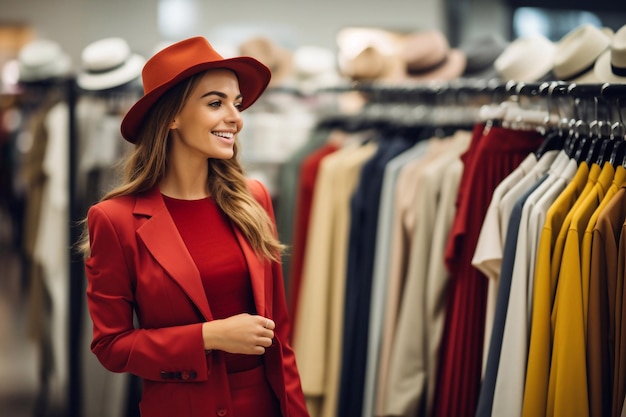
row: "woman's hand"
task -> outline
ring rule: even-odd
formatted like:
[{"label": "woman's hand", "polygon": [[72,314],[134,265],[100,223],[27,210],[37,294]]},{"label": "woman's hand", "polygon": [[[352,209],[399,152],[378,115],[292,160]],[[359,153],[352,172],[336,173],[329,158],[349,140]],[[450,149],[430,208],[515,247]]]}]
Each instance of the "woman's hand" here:
[{"label": "woman's hand", "polygon": [[242,313],[225,319],[215,320],[203,323],[202,332],[205,350],[217,349],[231,353],[259,355],[264,354],[266,348],[272,345],[272,341],[274,334],[275,323],[271,319],[256,315],[251,315],[247,313]]}]

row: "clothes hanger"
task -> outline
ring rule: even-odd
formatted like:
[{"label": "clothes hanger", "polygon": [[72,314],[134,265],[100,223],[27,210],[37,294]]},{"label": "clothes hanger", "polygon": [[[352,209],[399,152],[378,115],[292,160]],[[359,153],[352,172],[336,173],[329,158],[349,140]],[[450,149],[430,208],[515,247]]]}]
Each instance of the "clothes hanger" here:
[{"label": "clothes hanger", "polygon": [[613,143],[613,147],[608,160],[615,168],[620,164],[626,167],[626,126],[624,123],[622,115],[622,110],[620,104],[620,100],[619,96],[616,100],[616,109],[618,116],[618,121],[611,125],[611,133],[610,133]]},{"label": "clothes hanger", "polygon": [[[535,152],[537,159],[540,159],[546,152],[554,150],[561,150],[565,148],[566,144],[567,135],[565,135],[561,123],[564,119],[562,115],[559,107],[556,103],[552,94],[554,89],[560,84],[557,82],[545,82],[539,86],[539,94],[546,98],[547,115],[543,121],[542,127],[538,127],[546,138]],[[556,108],[556,114],[553,112]]]},{"label": "clothes hanger", "polygon": [[491,102],[487,104],[482,105],[479,109],[477,118],[479,122],[485,124],[485,129],[487,130],[492,127],[503,127],[503,121],[508,109],[519,106],[515,97],[511,94],[514,89],[516,84],[514,81],[510,81],[505,84],[493,81],[490,81],[487,85],[486,89],[490,92],[491,98]]},{"label": "clothes hanger", "polygon": [[480,106],[488,100],[486,94],[486,84],[476,82],[472,80],[453,80],[440,86],[433,99],[432,114],[433,126],[444,126],[452,128],[456,130],[461,129],[471,130],[479,118]]},{"label": "clothes hanger", "polygon": [[601,89],[601,96],[608,102],[615,103],[612,114],[617,120],[610,126],[610,136],[613,141],[613,148],[607,160],[615,167],[621,165],[626,168],[626,125],[623,120],[621,99],[626,96],[626,85],[622,84],[608,83],[604,83]]},{"label": "clothes hanger", "polygon": [[594,115],[593,119],[589,124],[589,146],[587,155],[585,159],[587,165],[595,163],[601,166],[603,164],[605,148],[610,145],[607,143],[610,139],[608,134],[606,131],[607,122],[600,119],[599,112],[599,97],[595,96],[593,97],[594,105]]},{"label": "clothes hanger", "polygon": [[[601,84],[577,84],[573,83],[568,88],[568,92],[574,97],[576,121],[573,127],[573,133],[576,144],[576,149],[574,157],[579,164],[584,161],[590,164],[595,158],[594,157],[600,151],[595,147],[600,145],[599,138],[592,134],[592,129],[597,129],[598,117],[598,100],[601,90]],[[592,112],[589,112],[589,104],[592,104]]]},{"label": "clothes hanger", "polygon": [[548,93],[554,106],[557,110],[557,114],[559,118],[556,124],[556,130],[564,139],[563,149],[570,158],[574,158],[579,144],[578,137],[575,133],[574,127],[576,123],[581,118],[578,116],[579,110],[579,105],[578,100],[569,91],[571,84],[563,81],[556,81],[551,83],[548,89]]}]

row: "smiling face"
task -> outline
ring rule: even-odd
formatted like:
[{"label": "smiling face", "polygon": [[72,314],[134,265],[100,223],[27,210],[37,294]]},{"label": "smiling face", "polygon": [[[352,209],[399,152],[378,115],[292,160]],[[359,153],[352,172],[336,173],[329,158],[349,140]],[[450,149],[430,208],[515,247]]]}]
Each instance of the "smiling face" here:
[{"label": "smiling face", "polygon": [[170,158],[179,161],[181,157],[188,162],[198,159],[205,161],[210,158],[219,159],[231,159],[234,153],[233,149],[238,132],[243,128],[243,122],[240,111],[242,100],[237,77],[232,71],[220,69],[209,71],[203,76],[190,94],[188,99],[170,126],[171,134]]}]

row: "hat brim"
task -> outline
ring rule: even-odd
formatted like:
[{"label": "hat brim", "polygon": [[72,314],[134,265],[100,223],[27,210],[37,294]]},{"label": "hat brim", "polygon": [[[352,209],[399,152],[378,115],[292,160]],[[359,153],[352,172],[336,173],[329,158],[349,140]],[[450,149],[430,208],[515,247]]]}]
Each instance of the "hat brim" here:
[{"label": "hat brim", "polygon": [[500,75],[493,65],[478,71],[470,71],[466,70],[461,77],[465,79],[480,80],[488,81],[495,80],[501,80]]},{"label": "hat brim", "polygon": [[20,62],[19,65],[19,82],[26,83],[32,83],[61,78],[70,74],[71,68],[71,59],[68,55],[64,54],[54,61],[40,67],[32,68]]},{"label": "hat brim", "polygon": [[592,69],[577,77],[568,81],[569,83],[578,84],[598,84],[602,81],[600,81],[595,73],[593,67]]},{"label": "hat brim", "polygon": [[599,56],[594,65],[593,71],[595,75],[599,82],[606,83],[626,83],[626,76],[620,76],[616,75],[612,72],[611,65],[611,50],[609,49]]},{"label": "hat brim", "polygon": [[121,133],[126,140],[132,143],[137,141],[145,116],[162,95],[175,85],[193,75],[212,69],[230,69],[237,75],[239,86],[243,99],[241,110],[245,110],[257,100],[268,86],[271,78],[271,72],[267,67],[254,58],[242,56],[216,61],[201,63],[188,68],[166,82],[153,89],[142,97],[129,109],[121,123]]},{"label": "hat brim", "polygon": [[76,81],[79,87],[84,90],[94,91],[111,89],[128,83],[140,77],[145,60],[142,56],[133,53],[123,65],[108,72],[98,73],[83,72],[78,75]]},{"label": "hat brim", "polygon": [[450,49],[445,62],[441,65],[431,71],[417,75],[415,74],[410,74],[408,79],[415,81],[450,81],[459,78],[465,71],[467,61],[466,56],[460,49]]}]

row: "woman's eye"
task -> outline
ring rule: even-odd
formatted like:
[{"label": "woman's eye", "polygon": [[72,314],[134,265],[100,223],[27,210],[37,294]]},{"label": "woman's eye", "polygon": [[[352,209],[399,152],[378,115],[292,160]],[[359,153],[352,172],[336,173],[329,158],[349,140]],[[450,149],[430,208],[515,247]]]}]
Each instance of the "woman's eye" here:
[{"label": "woman's eye", "polygon": [[214,107],[220,107],[221,105],[221,101],[217,100],[219,101],[214,101],[209,103],[209,106]]},{"label": "woman's eye", "polygon": [[235,106],[237,109],[241,111],[243,106],[243,103],[236,103]]}]

